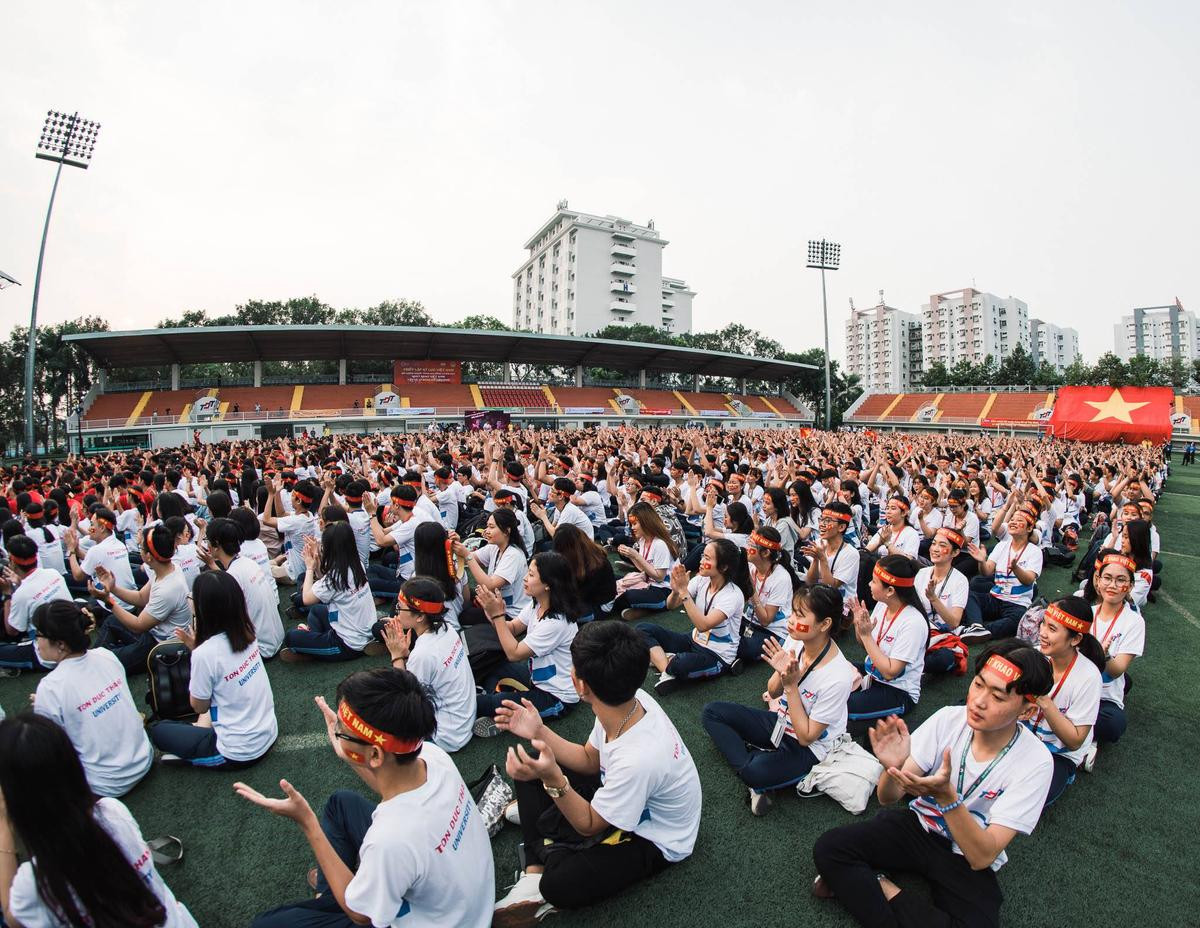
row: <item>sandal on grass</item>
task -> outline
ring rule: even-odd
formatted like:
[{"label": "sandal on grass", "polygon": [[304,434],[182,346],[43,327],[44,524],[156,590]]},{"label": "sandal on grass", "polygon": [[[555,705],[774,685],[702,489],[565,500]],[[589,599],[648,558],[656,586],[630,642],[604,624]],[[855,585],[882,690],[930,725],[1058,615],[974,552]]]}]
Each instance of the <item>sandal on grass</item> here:
[{"label": "sandal on grass", "polygon": [[153,863],[158,867],[168,866],[177,863],[182,859],[184,851],[182,842],[179,838],[169,835],[152,839],[147,842],[151,851]]}]

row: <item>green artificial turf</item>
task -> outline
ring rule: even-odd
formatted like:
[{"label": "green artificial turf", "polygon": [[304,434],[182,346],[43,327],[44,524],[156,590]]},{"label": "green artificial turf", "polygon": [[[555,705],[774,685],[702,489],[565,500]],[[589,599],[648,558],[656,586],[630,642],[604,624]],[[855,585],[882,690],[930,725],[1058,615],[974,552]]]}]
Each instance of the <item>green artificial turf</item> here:
[{"label": "green artificial turf", "polygon": [[[1101,750],[1094,775],[1082,774],[1029,837],[1017,837],[1001,875],[1004,925],[1034,927],[1100,924],[1196,924],[1192,758],[1200,754],[1199,695],[1190,670],[1200,636],[1200,552],[1188,551],[1189,524],[1200,511],[1200,469],[1177,468],[1157,513],[1166,572],[1157,603],[1148,607],[1148,653],[1131,670],[1137,684],[1128,702],[1129,730],[1119,745]],[[230,784],[241,778],[267,793],[278,794],[278,778],[287,777],[319,811],[323,798],[336,789],[361,789],[360,781],[329,750],[312,696],[332,698],[337,682],[352,669],[386,665],[382,657],[337,666],[269,664],[281,739],[267,759],[243,774],[157,768],[125,799],[147,837],[169,833],[183,838],[187,854],[181,864],[164,869],[163,876],[205,928],[246,925],[257,912],[306,896],[304,875],[313,860],[296,827],[234,797]],[[555,915],[550,923],[574,926],[649,925],[670,928],[695,925],[845,927],[851,922],[838,904],[810,897],[812,843],[826,829],[856,820],[826,797],[802,800],[785,790],[764,819],[749,815],[745,792],[699,725],[700,709],[711,699],[757,705],[768,673],[759,666],[740,677],[689,686],[661,700],[695,757],[702,781],[704,810],[698,843],[692,858],[607,903],[582,912]],[[473,741],[454,757],[468,781],[502,759],[511,737]],[[966,678],[928,679],[911,725],[965,696]],[[493,841],[498,889],[502,892],[515,871],[518,830],[508,825]],[[23,706],[38,678],[0,679],[0,702],[10,714]],[[581,705],[555,728],[566,737],[582,741],[593,723],[589,709]],[[1045,571],[1039,589],[1051,599],[1073,589],[1064,568]],[[683,616],[672,612],[662,622],[684,631]],[[850,659],[862,658],[858,644],[842,640]],[[132,680],[134,692],[144,691],[145,676]],[[867,817],[878,811],[873,799]]]}]

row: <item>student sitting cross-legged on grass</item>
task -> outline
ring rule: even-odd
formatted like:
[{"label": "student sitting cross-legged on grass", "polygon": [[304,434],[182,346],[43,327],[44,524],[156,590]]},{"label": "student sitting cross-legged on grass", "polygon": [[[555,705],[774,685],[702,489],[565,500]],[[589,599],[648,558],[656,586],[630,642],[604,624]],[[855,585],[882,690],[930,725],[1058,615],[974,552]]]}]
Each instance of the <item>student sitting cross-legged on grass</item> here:
[{"label": "student sitting cross-legged on grass", "polygon": [[835,643],[842,619],[841,591],[827,584],[798,588],[793,596],[791,613],[787,621],[787,638],[781,647],[773,639],[766,641],[763,656],[774,670],[763,697],[769,708],[757,709],[728,702],[712,702],[703,707],[702,724],[742,781],[750,788],[750,808],[753,815],[764,815],[771,802],[770,792],[797,783],[827,754],[828,746],[846,730],[847,701],[857,674]]},{"label": "student sitting cross-legged on grass", "polygon": [[849,698],[849,719],[864,722],[893,715],[903,715],[912,710],[920,698],[921,684],[929,627],[915,589],[916,563],[904,555],[886,555],[873,568],[870,591],[877,604],[870,614],[856,598],[850,601],[855,631],[866,652],[863,676],[858,687]]},{"label": "student sitting cross-legged on grass", "polygon": [[307,875],[317,897],[268,911],[253,921],[252,928],[348,928],[355,925],[442,925],[460,928],[486,928],[491,921],[494,892],[494,866],[489,838],[482,818],[451,758],[430,741],[436,732],[435,708],[421,683],[410,672],[387,668],[353,673],[338,686],[336,712],[319,696],[315,701],[324,716],[330,747],[380,799],[377,804],[348,789],[331,794],[320,818],[288,780],[280,780],[283,798],[269,798],[245,783],[233,784],[238,796],[297,823],[315,855],[316,865]]},{"label": "student sitting cross-legged on grass", "polygon": [[[858,923],[865,926],[998,925],[1002,897],[995,873],[1007,860],[1005,848],[1018,833],[1031,834],[1039,819],[1053,775],[1053,761],[1045,746],[1021,723],[1036,714],[1036,700],[1052,689],[1051,666],[1040,652],[1012,639],[990,647],[977,658],[965,706],[947,706],[937,711],[910,735],[904,721],[894,717],[882,721],[869,732],[873,749],[883,768],[876,794],[884,806],[911,795],[907,810],[884,809],[870,821],[834,828],[818,838],[813,850],[818,876],[812,887],[815,895],[838,898]],[[932,884],[932,898],[901,889],[879,871],[894,870],[920,874]]]},{"label": "student sitting cross-legged on grass", "polygon": [[532,703],[507,701],[496,711],[500,728],[531,743],[532,751],[521,745],[507,751],[506,769],[515,782],[519,818],[524,837],[525,871],[495,908],[494,927],[531,925],[554,909],[578,908],[599,902],[691,855],[701,818],[701,786],[693,759],[670,719],[650,696],[639,688],[645,677],[648,655],[644,639],[631,627],[613,620],[583,625],[572,644],[572,682],[582,701],[589,704],[597,718],[586,744],[569,743],[546,726]]},{"label": "student sitting cross-legged on grass", "polygon": [[682,606],[693,627],[690,636],[648,623],[638,625],[650,648],[650,662],[660,674],[654,690],[661,695],[671,692],[683,680],[714,677],[733,669],[737,656],[741,625],[746,599],[753,591],[745,552],[726,538],[708,542],[703,551],[697,575],[689,581],[686,569],[677,563],[670,572],[671,592],[667,606],[672,609]]}]

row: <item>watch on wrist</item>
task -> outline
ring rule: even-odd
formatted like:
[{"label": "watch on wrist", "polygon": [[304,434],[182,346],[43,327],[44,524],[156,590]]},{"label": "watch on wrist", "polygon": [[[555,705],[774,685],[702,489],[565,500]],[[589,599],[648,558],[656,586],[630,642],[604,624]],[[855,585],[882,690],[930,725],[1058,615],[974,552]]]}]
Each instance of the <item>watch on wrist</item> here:
[{"label": "watch on wrist", "polygon": [[571,785],[568,778],[564,775],[563,784],[558,787],[551,786],[543,782],[543,787],[548,796],[554,799],[562,798],[570,791]]}]

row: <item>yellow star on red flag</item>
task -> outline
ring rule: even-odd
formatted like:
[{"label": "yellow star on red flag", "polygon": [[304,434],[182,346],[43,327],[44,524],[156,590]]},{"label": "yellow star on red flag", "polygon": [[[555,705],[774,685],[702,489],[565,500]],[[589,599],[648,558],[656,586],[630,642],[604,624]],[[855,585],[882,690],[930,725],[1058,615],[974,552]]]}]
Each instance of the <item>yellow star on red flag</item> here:
[{"label": "yellow star on red flag", "polygon": [[1130,424],[1134,424],[1130,413],[1149,404],[1149,401],[1139,402],[1129,402],[1124,400],[1118,387],[1114,389],[1106,401],[1083,401],[1088,405],[1093,406],[1097,411],[1095,416],[1089,422],[1096,422],[1106,419],[1115,419]]}]

